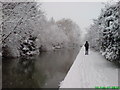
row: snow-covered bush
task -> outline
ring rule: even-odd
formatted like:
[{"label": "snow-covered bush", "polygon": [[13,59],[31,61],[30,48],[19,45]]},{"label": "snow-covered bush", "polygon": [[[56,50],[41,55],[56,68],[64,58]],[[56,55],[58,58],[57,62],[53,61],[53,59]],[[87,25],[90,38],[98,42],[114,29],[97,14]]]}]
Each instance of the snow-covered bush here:
[{"label": "snow-covered bush", "polygon": [[[104,55],[107,60],[114,61],[120,61],[120,2],[115,3],[117,4],[110,5],[103,9],[100,16],[99,16],[97,20],[97,24],[94,24],[93,26],[97,25],[95,26],[98,27],[94,30],[92,26],[90,30],[88,34],[88,36],[93,39],[93,42],[94,40],[93,44],[95,45],[96,43],[95,41],[96,37],[93,34],[95,33],[98,38],[98,42],[97,40],[98,46],[101,48],[98,48],[102,54],[103,55]],[[91,32],[93,33],[89,34]],[[92,38],[95,38],[95,39],[94,39]],[[97,33],[98,32],[100,33]]]},{"label": "snow-covered bush", "polygon": [[36,44],[35,43],[36,37],[33,37],[31,34],[27,39],[23,40],[21,40],[20,49],[19,48],[20,52],[20,55],[24,57],[31,56],[35,55],[37,52]]},{"label": "snow-covered bush", "polygon": [[101,39],[102,41],[101,46],[102,44],[101,48],[102,52],[103,52],[106,59],[113,61],[114,60],[118,60],[116,61],[120,60],[120,32],[119,34],[120,28],[120,24],[118,22],[120,18],[119,13],[120,15],[119,9],[120,11],[120,4],[118,3],[114,5],[109,6],[111,7],[106,8],[106,9],[103,13],[101,17],[103,18],[100,18],[104,20],[103,24],[102,22],[101,25],[102,27],[103,25],[102,30],[102,37]]}]

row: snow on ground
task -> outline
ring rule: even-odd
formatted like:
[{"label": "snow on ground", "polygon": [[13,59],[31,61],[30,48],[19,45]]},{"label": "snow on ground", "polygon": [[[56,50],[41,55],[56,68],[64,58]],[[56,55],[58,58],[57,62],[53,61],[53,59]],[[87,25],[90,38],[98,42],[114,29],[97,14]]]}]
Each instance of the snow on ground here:
[{"label": "snow on ground", "polygon": [[84,47],[82,47],[74,62],[72,66],[68,72],[64,80],[61,82],[60,87],[61,88],[95,88],[95,86],[118,86],[118,70],[117,66],[116,66],[112,63],[104,59],[105,58],[98,53],[94,51],[90,50],[89,55],[84,55]]}]

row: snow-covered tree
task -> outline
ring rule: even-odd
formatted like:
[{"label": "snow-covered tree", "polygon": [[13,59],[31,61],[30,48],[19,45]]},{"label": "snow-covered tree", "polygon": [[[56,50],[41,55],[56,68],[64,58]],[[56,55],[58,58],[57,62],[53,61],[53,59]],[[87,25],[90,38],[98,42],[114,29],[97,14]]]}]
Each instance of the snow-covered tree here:
[{"label": "snow-covered tree", "polygon": [[[3,56],[10,56],[12,55],[14,57],[25,56],[29,56],[28,52],[29,53],[32,53],[35,49],[37,53],[38,49],[39,49],[40,52],[45,51],[59,49],[65,47],[73,46],[76,44],[80,44],[80,29],[77,24],[75,24],[72,20],[68,19],[64,19],[57,22],[52,18],[49,20],[47,20],[46,16],[45,16],[40,7],[39,3],[35,2],[3,2],[3,8],[2,6],[3,16],[2,28],[3,30],[2,36],[3,42]],[[35,41],[31,41],[29,40],[30,36],[29,38],[30,34],[32,37],[36,37]],[[34,42],[34,45],[30,45],[29,41],[33,43]],[[34,46],[34,50],[29,50],[32,48],[33,48]],[[33,54],[29,54],[31,55]],[[6,52],[8,53],[5,53]]]},{"label": "snow-covered tree", "polygon": [[33,34],[33,32],[37,29],[36,24],[37,26],[38,22],[39,19],[44,17],[43,12],[42,13],[39,9],[38,11],[38,4],[35,2],[3,2],[2,5],[3,3],[2,7],[3,17],[2,29],[3,29],[2,35],[3,43],[3,52],[5,47],[9,47],[9,51],[7,52],[11,52],[10,56],[11,55],[14,57],[20,56],[20,53],[18,49],[19,49],[21,42],[20,44],[20,40],[24,37],[25,37],[25,39],[29,37],[29,35]]},{"label": "snow-covered tree", "polygon": [[78,25],[71,20],[69,19],[63,19],[58,21],[57,20],[57,24],[59,28],[63,30],[63,31],[66,35],[67,36],[69,41],[68,42],[68,43],[71,47],[71,45],[76,45],[74,44],[80,45],[81,33],[81,31]]},{"label": "snow-covered tree", "polygon": [[[44,51],[58,49],[65,47],[68,47],[73,45],[74,44],[80,44],[80,30],[78,26],[74,23],[73,22],[72,20],[68,20],[68,23],[66,18],[66,22],[64,22],[65,20],[63,19],[59,21],[56,22],[54,19],[55,18],[52,18],[46,22],[45,26],[43,26],[42,30],[39,30],[38,32],[39,34],[37,40],[38,45],[40,48],[41,49]],[[65,26],[66,28],[64,31]]]},{"label": "snow-covered tree", "polygon": [[86,38],[89,42],[92,49],[93,48],[98,51],[100,51],[100,34],[101,32],[100,31],[101,29],[98,24],[98,20],[94,20],[94,23],[89,27],[88,32],[86,36]]}]

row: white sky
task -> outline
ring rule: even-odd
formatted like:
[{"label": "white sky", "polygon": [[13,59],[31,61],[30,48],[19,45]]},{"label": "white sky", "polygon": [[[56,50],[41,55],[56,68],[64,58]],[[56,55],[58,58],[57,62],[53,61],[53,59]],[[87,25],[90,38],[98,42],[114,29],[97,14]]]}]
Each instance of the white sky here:
[{"label": "white sky", "polygon": [[45,2],[43,3],[42,4],[42,8],[45,12],[47,17],[49,18],[53,17],[55,20],[59,20],[63,18],[69,18],[71,19],[79,25],[82,31],[84,31],[86,27],[88,27],[91,23],[92,25],[92,19],[96,19],[100,14],[101,10],[101,8],[104,8],[104,4],[100,2]]},{"label": "white sky", "polygon": [[120,0],[0,0],[0,1],[7,2],[28,2],[32,1],[30,2],[34,1],[41,2],[42,4],[42,6],[43,12],[44,10],[48,19],[52,17],[56,20],[56,21],[61,19],[64,18],[69,18],[71,19],[79,25],[82,31],[84,31],[86,27],[87,28],[91,23],[92,25],[92,19],[96,19],[100,14],[101,10],[101,8],[104,8],[104,4],[101,2],[115,2]]}]

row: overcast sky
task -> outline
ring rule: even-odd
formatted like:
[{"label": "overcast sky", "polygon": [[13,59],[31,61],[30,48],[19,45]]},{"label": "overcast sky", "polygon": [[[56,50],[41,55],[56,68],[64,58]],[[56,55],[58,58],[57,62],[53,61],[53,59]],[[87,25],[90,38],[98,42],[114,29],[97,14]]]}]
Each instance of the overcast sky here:
[{"label": "overcast sky", "polygon": [[93,19],[97,18],[100,14],[101,10],[101,8],[104,8],[104,4],[100,2],[45,2],[47,3],[42,3],[42,7],[45,12],[47,17],[49,18],[53,17],[55,20],[59,20],[63,18],[69,18],[71,19],[79,25],[82,31],[84,31],[86,27],[87,27],[92,23],[92,19]]}]

